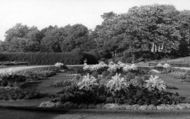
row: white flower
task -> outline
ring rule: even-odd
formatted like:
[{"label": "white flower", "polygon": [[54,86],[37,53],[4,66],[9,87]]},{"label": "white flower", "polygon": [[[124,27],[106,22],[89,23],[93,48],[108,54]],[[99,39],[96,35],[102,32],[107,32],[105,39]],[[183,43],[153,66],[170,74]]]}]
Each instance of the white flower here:
[{"label": "white flower", "polygon": [[103,68],[107,67],[107,63],[106,65],[102,60],[101,62],[98,63],[100,64],[93,65],[89,65],[85,63],[84,62],[83,70],[97,71],[98,70],[102,68]]},{"label": "white flower", "polygon": [[137,70],[138,69],[137,65],[133,64],[130,65],[126,64],[125,65],[123,68],[123,71],[126,72],[130,71],[131,70]]},{"label": "white flower", "polygon": [[55,63],[56,64],[53,66],[58,67],[60,68],[64,66],[64,64],[59,62]]},{"label": "white flower", "polygon": [[101,61],[100,61],[98,65],[100,67],[107,67],[107,64],[105,62]]},{"label": "white flower", "polygon": [[83,70],[89,70],[90,66],[88,65],[86,64],[88,63],[84,63]]},{"label": "white flower", "polygon": [[132,63],[130,67],[132,71],[133,70],[137,70],[138,66],[137,68],[137,65],[133,64]]},{"label": "white flower", "polygon": [[109,91],[115,91],[113,92],[120,91],[122,89],[124,89],[128,87],[130,85],[123,79],[125,78],[121,77],[121,74],[116,74],[115,77],[114,75],[110,81],[109,80],[106,86],[111,90]]},{"label": "white flower", "polygon": [[127,71],[131,70],[131,66],[127,64],[123,67],[123,71],[125,72],[129,72]]},{"label": "white flower", "polygon": [[117,63],[120,67],[125,67],[126,64],[120,61]]},{"label": "white flower", "polygon": [[170,64],[166,63],[163,65],[163,68],[170,68],[171,67]]},{"label": "white flower", "polygon": [[116,70],[121,68],[120,67],[119,65],[114,63],[115,62],[110,61],[112,62],[109,62],[108,69],[108,71],[113,72],[118,71]]},{"label": "white flower", "polygon": [[144,81],[146,82],[146,89],[147,87],[150,91],[151,90],[155,88],[159,90],[160,91],[166,90],[166,85],[162,79],[161,79],[157,76],[153,76],[151,75],[149,79],[149,80]]},{"label": "white flower", "polygon": [[91,89],[92,86],[97,85],[98,85],[97,80],[96,78],[88,74],[84,76],[83,75],[82,81],[78,83],[79,89],[87,89],[87,90]]},{"label": "white flower", "polygon": [[164,66],[160,63],[159,63],[155,66],[159,67],[163,67]]}]

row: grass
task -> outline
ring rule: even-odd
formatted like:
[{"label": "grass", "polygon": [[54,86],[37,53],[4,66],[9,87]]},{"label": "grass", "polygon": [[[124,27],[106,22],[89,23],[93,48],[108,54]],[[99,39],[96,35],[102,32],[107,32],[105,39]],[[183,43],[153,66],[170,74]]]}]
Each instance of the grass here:
[{"label": "grass", "polygon": [[49,113],[41,112],[30,111],[12,110],[4,109],[0,109],[0,119],[188,119],[190,115],[190,114],[171,113],[166,114],[154,113],[153,114],[149,113],[142,113],[138,114],[134,113],[126,113],[128,114],[120,113],[108,113],[104,114],[104,113],[99,114],[95,113],[87,114],[89,113],[82,113],[66,114],[62,114],[47,112]]},{"label": "grass", "polygon": [[50,79],[44,80],[39,84],[37,88],[41,93],[56,94],[56,93],[61,91],[62,89],[62,87],[55,87],[51,85],[55,83],[54,82],[66,80],[69,80],[73,78],[75,76],[69,75],[68,75],[65,73],[56,73],[58,74],[54,76],[49,78]]},{"label": "grass", "polygon": [[188,118],[190,115],[179,115],[181,114],[164,115],[156,114],[158,115],[152,114],[148,114],[144,113],[146,114],[135,115],[137,114],[69,114],[59,115],[53,118],[54,119],[188,119]]},{"label": "grass", "polygon": [[52,118],[56,115],[52,114],[39,112],[34,112],[24,111],[16,110],[4,109],[0,109],[0,119],[54,119]]},{"label": "grass", "polygon": [[190,57],[184,57],[180,58],[167,60],[167,62],[172,63],[177,63],[190,64]]},{"label": "grass", "polygon": [[175,92],[173,93],[177,92],[182,96],[186,97],[190,97],[190,91],[189,93],[190,89],[190,82],[182,82],[182,81],[178,79],[174,79],[172,76],[165,74],[159,76],[165,81],[168,86],[173,87],[175,88],[171,89],[168,89],[168,91]]}]

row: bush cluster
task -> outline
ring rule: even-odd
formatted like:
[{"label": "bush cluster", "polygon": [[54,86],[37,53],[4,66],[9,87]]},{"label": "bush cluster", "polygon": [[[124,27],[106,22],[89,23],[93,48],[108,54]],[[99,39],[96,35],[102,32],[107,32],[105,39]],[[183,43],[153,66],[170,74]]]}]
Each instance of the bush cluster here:
[{"label": "bush cluster", "polygon": [[25,99],[35,99],[44,97],[44,95],[37,92],[38,91],[32,90],[24,90],[17,88],[5,89],[7,88],[1,88],[0,91],[0,100],[10,100]]},{"label": "bush cluster", "polygon": [[145,88],[142,88],[137,86],[133,86],[131,85],[126,89],[118,91],[116,95],[108,91],[108,90],[105,86],[101,85],[97,87],[95,87],[91,90],[88,90],[80,89],[75,85],[69,85],[71,86],[66,86],[60,93],[60,101],[63,103],[67,102],[71,102],[77,104],[95,104],[108,103],[127,104],[132,105],[136,104],[141,105],[151,105],[170,104],[177,104],[183,101],[183,97],[180,97],[176,92],[176,94],[164,91],[161,92],[155,89],[156,90],[151,91]]},{"label": "bush cluster", "polygon": [[4,75],[6,76],[1,76],[0,79],[0,86],[3,87],[9,86],[12,87],[16,87],[14,86],[18,87],[19,83],[25,82],[27,79],[25,76],[19,75]]},{"label": "bush cluster", "polygon": [[125,104],[132,105],[136,104],[141,105],[151,105],[172,104],[177,104],[183,101],[185,99],[176,93],[167,92],[167,86],[164,81],[157,76],[155,76],[148,74],[149,69],[136,67],[132,70],[128,70],[128,67],[123,65],[131,66],[127,64],[122,64],[127,70],[119,70],[121,69],[118,65],[114,64],[105,69],[106,64],[102,63],[101,64],[88,66],[89,65],[84,65],[84,75],[86,72],[86,75],[82,76],[78,83],[68,82],[62,82],[61,86],[64,86],[63,90],[59,94],[59,101],[63,104],[68,102],[73,103],[79,105],[84,104],[88,105],[92,104],[95,105],[103,103],[110,103]]}]

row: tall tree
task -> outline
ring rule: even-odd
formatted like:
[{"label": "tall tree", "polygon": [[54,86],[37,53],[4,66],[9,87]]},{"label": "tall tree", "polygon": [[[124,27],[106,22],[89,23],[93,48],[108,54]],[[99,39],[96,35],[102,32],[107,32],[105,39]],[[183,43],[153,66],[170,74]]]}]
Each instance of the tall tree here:
[{"label": "tall tree", "polygon": [[159,52],[168,53],[179,48],[179,41],[181,40],[181,36],[179,32],[178,25],[177,26],[178,22],[177,16],[178,18],[179,11],[176,10],[174,6],[170,5],[148,5],[146,6],[134,7],[130,9],[129,10],[128,12],[124,14],[120,14],[108,13],[102,16],[104,16],[102,25],[97,26],[95,30],[96,38],[98,42],[100,47],[105,51],[107,51],[113,55],[111,56],[118,56],[117,54],[129,53],[142,52],[152,52],[156,53]]}]

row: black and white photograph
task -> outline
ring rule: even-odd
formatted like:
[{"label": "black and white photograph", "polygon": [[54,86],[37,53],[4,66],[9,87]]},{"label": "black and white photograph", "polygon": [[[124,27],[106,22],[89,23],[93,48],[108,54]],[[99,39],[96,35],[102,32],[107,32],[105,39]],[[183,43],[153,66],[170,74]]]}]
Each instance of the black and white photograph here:
[{"label": "black and white photograph", "polygon": [[0,0],[0,119],[190,119],[190,0]]}]

